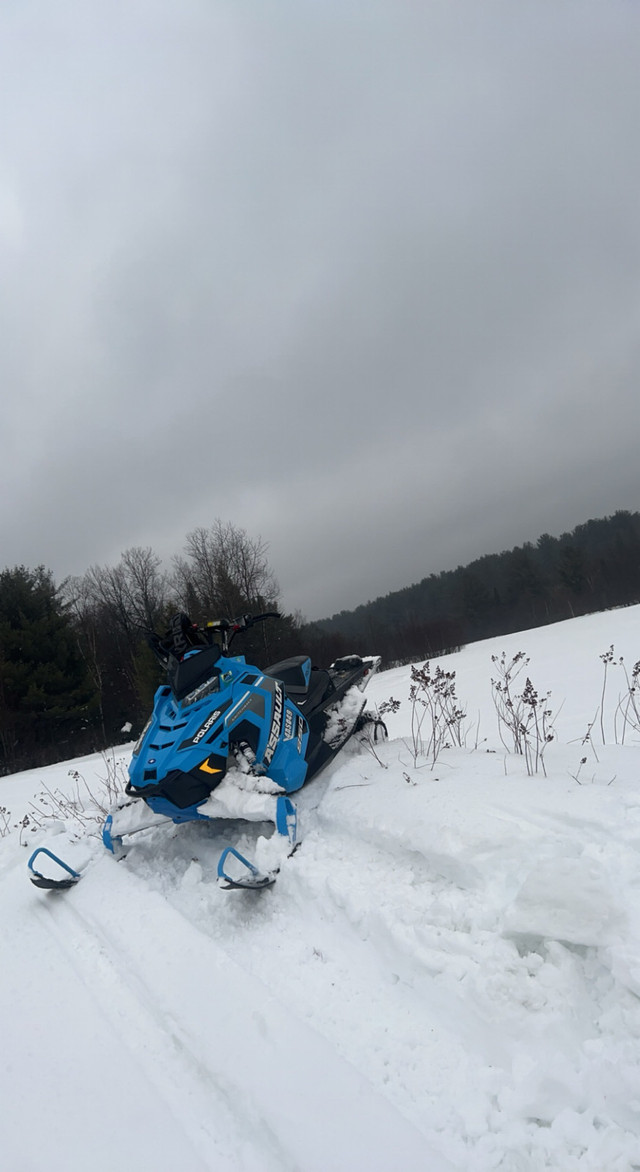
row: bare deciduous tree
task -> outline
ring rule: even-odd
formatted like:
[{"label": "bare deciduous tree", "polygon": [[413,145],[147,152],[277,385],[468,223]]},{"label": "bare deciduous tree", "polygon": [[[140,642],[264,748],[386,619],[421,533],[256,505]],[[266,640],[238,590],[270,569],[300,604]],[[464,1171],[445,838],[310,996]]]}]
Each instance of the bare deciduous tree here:
[{"label": "bare deciduous tree", "polygon": [[135,639],[139,628],[153,628],[160,618],[166,606],[167,596],[167,578],[161,567],[161,561],[150,548],[132,547],[124,552],[117,567],[91,567],[85,577],[90,595],[103,605],[128,639]]},{"label": "bare deciduous tree", "polygon": [[143,630],[161,625],[167,608],[167,580],[159,559],[150,548],[132,547],[123,553],[117,567],[94,566],[81,578],[69,579],[64,585],[64,596],[73,619],[82,653],[100,697],[100,715],[104,741],[116,734],[125,719],[147,707],[156,682],[151,655],[147,658]]},{"label": "bare deciduous tree", "polygon": [[267,545],[260,537],[252,538],[242,529],[229,522],[225,523],[217,519],[209,529],[197,528],[186,537],[185,556],[174,559],[173,587],[179,604],[197,620],[222,615],[232,616],[245,611],[274,605],[278,592],[278,586],[267,561]]},{"label": "bare deciduous tree", "polygon": [[60,586],[60,595],[71,618],[76,635],[79,649],[99,698],[99,718],[103,741],[106,746],[107,738],[104,717],[103,695],[104,689],[104,672],[99,643],[100,619],[100,610],[94,599],[86,577],[69,577]]}]

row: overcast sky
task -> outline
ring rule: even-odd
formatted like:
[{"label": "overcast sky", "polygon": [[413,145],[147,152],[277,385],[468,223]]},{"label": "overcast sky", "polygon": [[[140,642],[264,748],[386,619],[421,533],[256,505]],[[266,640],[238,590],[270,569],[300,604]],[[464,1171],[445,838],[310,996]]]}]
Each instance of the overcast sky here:
[{"label": "overcast sky", "polygon": [[0,566],[46,564],[58,579],[115,561],[131,545],[151,546],[165,559],[181,550],[186,533],[219,517],[265,539],[286,607],[320,618],[477,557],[625,508],[640,509],[640,5],[633,0],[504,0],[24,0],[0,4],[0,365],[2,448],[0,468]]}]

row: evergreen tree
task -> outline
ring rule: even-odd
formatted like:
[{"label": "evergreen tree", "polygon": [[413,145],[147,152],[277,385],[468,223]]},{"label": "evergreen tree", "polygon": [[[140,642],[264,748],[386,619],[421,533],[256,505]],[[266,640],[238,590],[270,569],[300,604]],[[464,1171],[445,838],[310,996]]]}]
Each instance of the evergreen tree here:
[{"label": "evergreen tree", "polygon": [[579,596],[584,592],[587,586],[587,578],[584,555],[581,549],[567,542],[562,546],[558,564],[558,578],[562,585],[570,591],[572,595]]},{"label": "evergreen tree", "polygon": [[75,636],[50,573],[42,565],[33,571],[21,566],[0,572],[0,768],[4,772],[70,756],[74,752],[83,752],[90,744],[90,732],[97,710],[95,692],[78,651]]}]

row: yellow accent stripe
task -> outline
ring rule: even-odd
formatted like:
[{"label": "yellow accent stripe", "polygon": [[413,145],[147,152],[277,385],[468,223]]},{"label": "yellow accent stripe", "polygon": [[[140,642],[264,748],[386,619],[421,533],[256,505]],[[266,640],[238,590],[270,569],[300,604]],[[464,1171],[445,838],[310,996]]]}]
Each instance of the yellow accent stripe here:
[{"label": "yellow accent stripe", "polygon": [[222,771],[220,770],[222,769],[210,767],[208,763],[208,759],[199,766],[200,770],[204,771],[210,774],[215,774]]}]

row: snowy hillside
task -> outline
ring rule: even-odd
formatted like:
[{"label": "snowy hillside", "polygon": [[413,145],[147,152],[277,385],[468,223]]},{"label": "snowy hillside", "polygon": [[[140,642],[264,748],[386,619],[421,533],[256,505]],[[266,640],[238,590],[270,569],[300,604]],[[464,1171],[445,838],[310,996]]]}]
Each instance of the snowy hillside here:
[{"label": "snowy hillside", "polygon": [[[261,892],[222,892],[215,883],[215,860],[228,841],[255,853],[255,835],[238,822],[149,830],[132,840],[126,858],[117,864],[91,835],[74,842],[75,820],[23,835],[30,848],[45,842],[87,871],[79,885],[65,893],[43,893],[30,885],[16,828],[0,840],[2,920],[0,1091],[0,1164],[6,1172],[138,1172],[389,1172],[490,1172],[628,1172],[640,1166],[640,732],[622,719],[626,677],[640,657],[639,606],[481,643],[440,661],[445,671],[455,670],[457,695],[467,714],[465,747],[444,750],[434,766],[412,755],[409,667],[376,677],[367,694],[378,705],[393,695],[402,705],[387,721],[391,740],[375,752],[354,742],[330,770],[298,796],[303,845],[284,865],[275,886]],[[507,751],[499,735],[490,682],[501,652],[531,657],[525,673],[554,713],[556,737],[545,750],[546,774],[527,775],[524,758]],[[106,763],[99,756],[0,780],[0,802],[14,827],[43,787],[73,792],[72,768],[98,793]],[[612,644],[614,663],[602,663]]]}]

